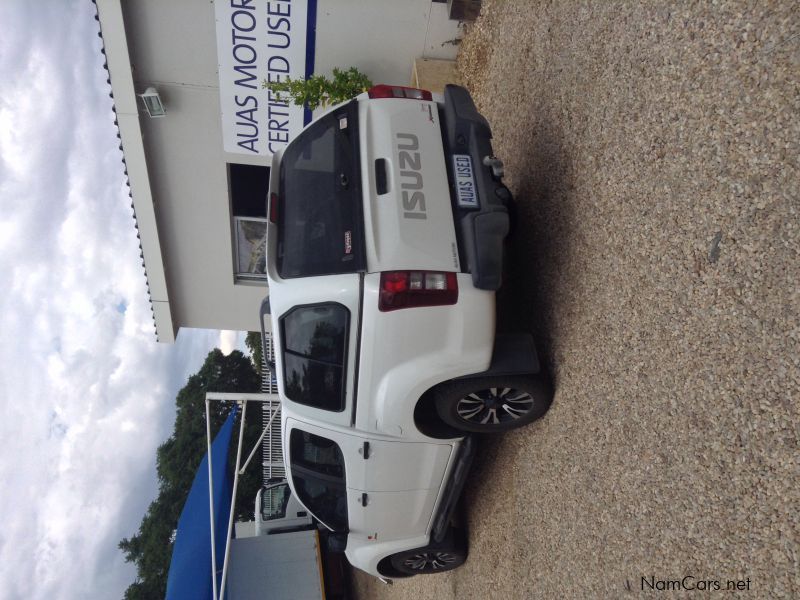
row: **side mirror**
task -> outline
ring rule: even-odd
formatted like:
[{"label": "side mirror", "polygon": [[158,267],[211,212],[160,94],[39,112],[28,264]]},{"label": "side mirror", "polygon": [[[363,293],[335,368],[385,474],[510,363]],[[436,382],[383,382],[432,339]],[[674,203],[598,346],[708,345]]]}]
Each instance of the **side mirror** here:
[{"label": "side mirror", "polygon": [[330,532],[327,538],[327,549],[331,552],[338,552],[340,553],[345,551],[347,544],[347,540],[348,534],[340,532]]}]

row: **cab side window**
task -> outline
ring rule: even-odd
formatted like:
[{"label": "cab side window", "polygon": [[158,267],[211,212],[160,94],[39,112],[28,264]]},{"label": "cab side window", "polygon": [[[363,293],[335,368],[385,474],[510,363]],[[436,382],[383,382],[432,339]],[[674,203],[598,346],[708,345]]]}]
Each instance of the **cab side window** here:
[{"label": "cab side window", "polygon": [[343,305],[332,303],[295,307],[281,318],[284,379],[286,396],[293,401],[320,409],[339,412],[345,409],[345,394],[344,379],[349,319],[349,312]]},{"label": "cab side window", "polygon": [[286,515],[286,510],[291,493],[287,484],[283,484],[266,488],[262,493],[262,504],[261,508],[262,516],[262,520],[266,521],[271,520],[284,518]]}]

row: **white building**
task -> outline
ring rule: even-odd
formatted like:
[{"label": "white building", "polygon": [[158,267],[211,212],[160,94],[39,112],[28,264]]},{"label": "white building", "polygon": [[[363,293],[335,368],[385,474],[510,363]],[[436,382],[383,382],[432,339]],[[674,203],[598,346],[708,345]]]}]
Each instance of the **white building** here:
[{"label": "white building", "polygon": [[263,249],[266,191],[271,151],[284,144],[311,117],[301,109],[277,103],[260,84],[264,79],[329,74],[334,67],[358,67],[375,82],[408,85],[414,58],[455,58],[458,23],[448,19],[446,3],[424,0],[95,0],[139,235],[158,340],[171,343],[180,327],[244,330],[258,329],[258,307],[266,291]]}]

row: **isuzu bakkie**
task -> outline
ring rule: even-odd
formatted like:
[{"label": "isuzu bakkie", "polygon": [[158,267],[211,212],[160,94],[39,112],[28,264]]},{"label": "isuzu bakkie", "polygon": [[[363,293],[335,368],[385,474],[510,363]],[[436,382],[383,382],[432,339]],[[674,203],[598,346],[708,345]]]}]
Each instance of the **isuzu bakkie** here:
[{"label": "isuzu bakkie", "polygon": [[545,414],[553,395],[542,375],[530,334],[495,335],[495,293],[501,283],[504,241],[509,231],[510,192],[502,183],[502,163],[493,156],[490,128],[463,87],[447,86],[443,96],[412,88],[380,85],[324,113],[273,158],[269,185],[267,249],[268,296],[261,307],[262,330],[272,332],[275,344],[274,370],[282,403],[282,438],[289,485],[295,497],[329,530],[354,566],[383,579],[444,571],[460,566],[468,557],[464,534],[450,524],[475,448],[471,433],[506,431],[530,422]]}]

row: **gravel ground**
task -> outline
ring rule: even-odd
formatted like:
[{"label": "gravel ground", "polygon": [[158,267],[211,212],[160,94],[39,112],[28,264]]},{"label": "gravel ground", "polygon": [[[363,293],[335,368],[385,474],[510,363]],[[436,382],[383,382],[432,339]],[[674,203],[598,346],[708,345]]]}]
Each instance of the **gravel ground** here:
[{"label": "gravel ground", "polygon": [[554,407],[542,421],[503,437],[483,439],[464,503],[471,553],[466,566],[449,574],[398,581],[390,588],[358,573],[354,582],[358,598],[610,598],[641,594],[642,576],[669,579],[750,580],[748,597],[800,597],[800,474],[798,454],[800,387],[800,88],[800,4],[791,2],[701,3],[670,8],[661,3],[629,4],[485,0],[481,17],[467,32],[459,58],[461,74],[493,128],[496,153],[507,162],[507,182],[518,199],[518,226],[511,248],[507,286],[498,299],[500,328],[526,327],[536,333],[557,385]]}]

